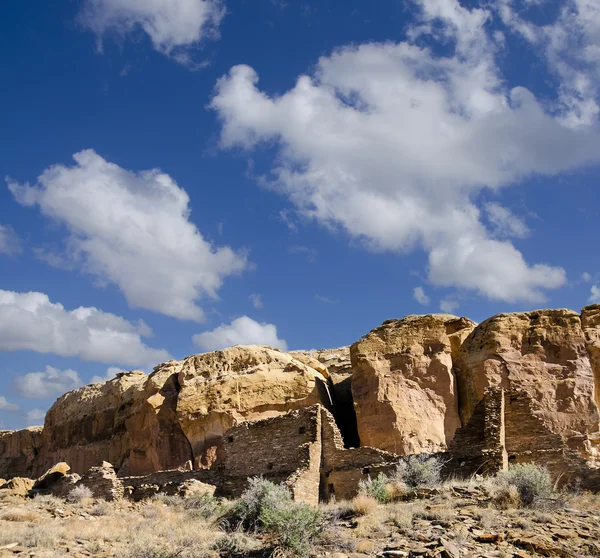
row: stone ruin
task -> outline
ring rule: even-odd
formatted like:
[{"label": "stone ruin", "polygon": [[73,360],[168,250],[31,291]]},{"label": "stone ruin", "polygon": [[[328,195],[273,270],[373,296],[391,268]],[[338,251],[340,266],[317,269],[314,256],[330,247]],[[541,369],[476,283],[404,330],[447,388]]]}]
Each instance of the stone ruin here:
[{"label": "stone ruin", "polygon": [[40,478],[32,489],[64,494],[78,485],[87,486],[95,496],[114,500],[125,496],[138,500],[160,492],[177,495],[208,491],[233,498],[243,491],[249,477],[258,476],[287,484],[296,499],[311,502],[354,497],[362,480],[394,469],[401,456],[422,453],[441,455],[446,476],[466,477],[503,471],[511,463],[531,462],[545,465],[560,482],[578,482],[585,488],[600,491],[600,305],[586,307],[581,314],[562,309],[498,315],[479,324],[450,315],[411,316],[386,322],[348,348],[286,353],[260,346],[236,347],[161,364],[148,377],[140,372],[122,373],[112,380],[67,393],[48,412],[44,427],[0,433],[0,479]]}]

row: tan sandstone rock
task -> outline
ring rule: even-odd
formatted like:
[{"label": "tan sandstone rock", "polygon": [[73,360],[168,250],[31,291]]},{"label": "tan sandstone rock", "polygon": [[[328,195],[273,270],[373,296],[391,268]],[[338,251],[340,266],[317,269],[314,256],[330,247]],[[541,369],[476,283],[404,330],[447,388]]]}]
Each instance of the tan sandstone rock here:
[{"label": "tan sandstone rock", "polygon": [[[104,460],[112,463],[120,476],[145,475],[156,471],[210,466],[217,458],[220,437],[229,428],[244,421],[273,416],[319,402],[330,406],[326,369],[319,371],[284,353],[266,347],[248,346],[192,356],[180,361],[170,361],[160,365],[148,376],[141,372],[122,373],[110,381],[84,387],[63,395],[47,413],[44,429],[2,434],[0,440],[9,449],[1,454],[6,465],[3,476],[15,476],[14,471],[38,476],[58,462],[70,463],[72,473],[85,475],[90,468],[101,466]],[[24,441],[35,433],[37,445]]]},{"label": "tan sandstone rock", "polygon": [[320,403],[330,408],[331,404],[325,372],[319,371],[288,354],[263,346],[237,346],[220,351],[192,356],[180,362],[167,363],[163,366],[170,371],[178,371],[180,390],[177,406],[177,414],[181,427],[192,447],[195,468],[208,467],[217,459],[222,435],[229,429],[243,422],[277,416],[286,412]]},{"label": "tan sandstone rock", "polygon": [[90,490],[94,498],[104,499],[108,501],[121,500],[124,495],[124,485],[118,477],[114,468],[111,463],[103,462],[101,466],[93,467],[85,474],[77,484],[77,486],[84,486]]},{"label": "tan sandstone rock", "polygon": [[584,311],[584,328],[580,315],[570,310],[542,310],[524,313],[500,314],[481,323],[464,342],[456,362],[458,379],[460,387],[461,415],[466,424],[487,387],[499,387],[524,391],[530,396],[533,413],[553,432],[559,435],[570,448],[578,450],[584,457],[594,460],[596,451],[591,448],[591,440],[597,439],[600,416],[594,394],[594,377],[590,356],[596,369],[600,335],[598,324],[597,309],[591,308]]},{"label": "tan sandstone rock", "polygon": [[62,480],[66,476],[67,476],[70,470],[70,466],[64,461],[53,466],[40,477],[36,481],[33,487],[34,490],[44,490],[49,489],[58,482]]},{"label": "tan sandstone rock", "polygon": [[372,446],[402,455],[414,453],[443,451],[461,425],[458,408],[457,392],[452,355],[458,352],[461,343],[477,324],[467,319],[443,314],[437,315],[409,316],[399,320],[391,320],[372,331],[352,346],[350,350],[353,371],[352,390],[361,445]]},{"label": "tan sandstone rock", "polygon": [[35,481],[32,479],[20,477],[16,477],[11,479],[4,485],[3,490],[10,490],[14,494],[20,496],[27,496],[33,488]]},{"label": "tan sandstone rock", "polygon": [[41,427],[33,427],[18,431],[0,431],[0,477],[37,476],[34,471],[34,461],[43,444]]}]

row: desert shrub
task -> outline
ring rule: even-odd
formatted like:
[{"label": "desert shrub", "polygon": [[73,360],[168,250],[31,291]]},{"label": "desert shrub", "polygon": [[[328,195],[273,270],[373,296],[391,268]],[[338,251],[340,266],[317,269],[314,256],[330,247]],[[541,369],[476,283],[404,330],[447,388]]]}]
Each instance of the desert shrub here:
[{"label": "desert shrub", "polygon": [[319,509],[307,504],[286,503],[286,504],[263,508],[259,518],[263,530],[271,536],[276,546],[297,556],[306,556],[310,553],[312,542],[322,531],[324,527],[323,516]]},{"label": "desert shrub", "polygon": [[519,508],[521,505],[521,499],[519,491],[514,485],[511,485],[506,482],[501,481],[492,492],[492,502],[497,509],[506,510],[513,508]]},{"label": "desert shrub", "polygon": [[540,499],[549,498],[553,493],[553,488],[550,474],[546,468],[530,463],[511,465],[508,470],[500,477],[510,486],[514,486],[518,492],[523,505],[529,507],[535,506]]},{"label": "desert shrub", "polygon": [[434,486],[440,483],[442,470],[444,462],[441,458],[424,454],[406,456],[398,463],[394,477],[398,481],[400,481],[410,488],[414,489],[423,486]]},{"label": "desert shrub", "polygon": [[378,502],[383,504],[388,503],[391,499],[392,494],[389,486],[390,480],[385,474],[381,473],[374,479],[370,478],[360,481],[359,486],[358,494],[362,496],[368,496],[375,499]]},{"label": "desert shrub", "polygon": [[80,503],[86,499],[92,498],[93,495],[91,490],[87,487],[83,485],[79,485],[69,492],[67,496],[67,500],[72,503]]},{"label": "desert shrub", "polygon": [[192,495],[182,500],[184,509],[192,513],[192,515],[207,519],[216,515],[220,508],[220,505],[218,499],[208,493],[198,494]]},{"label": "desert shrub", "polygon": [[93,505],[93,506],[89,511],[90,515],[98,517],[107,515],[111,512],[112,508],[109,502],[105,501],[106,500],[102,500]]},{"label": "desert shrub", "polygon": [[366,494],[359,494],[351,501],[351,506],[354,513],[360,516],[368,515],[374,512],[377,508],[379,503],[373,496]]},{"label": "desert shrub", "polygon": [[238,526],[251,530],[257,530],[261,528],[261,516],[265,510],[273,509],[287,505],[291,503],[291,495],[288,489],[284,486],[275,484],[260,477],[249,478],[249,486],[243,493],[234,507],[230,510],[229,517]]}]

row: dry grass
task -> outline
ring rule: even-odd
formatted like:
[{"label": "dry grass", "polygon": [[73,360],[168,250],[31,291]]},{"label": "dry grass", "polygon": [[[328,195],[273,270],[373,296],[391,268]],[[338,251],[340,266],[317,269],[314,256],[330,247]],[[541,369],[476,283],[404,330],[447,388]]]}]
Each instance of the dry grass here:
[{"label": "dry grass", "polygon": [[569,507],[584,511],[600,512],[600,494],[585,493],[581,493],[576,495],[569,499],[568,503]]},{"label": "dry grass", "polygon": [[29,510],[21,508],[8,508],[0,511],[0,521],[18,522],[22,522],[26,523],[39,521],[41,518],[39,514],[34,511]]},{"label": "dry grass", "polygon": [[351,508],[357,515],[364,516],[372,514],[378,509],[380,505],[376,499],[370,496],[364,495],[357,495],[351,502]]}]

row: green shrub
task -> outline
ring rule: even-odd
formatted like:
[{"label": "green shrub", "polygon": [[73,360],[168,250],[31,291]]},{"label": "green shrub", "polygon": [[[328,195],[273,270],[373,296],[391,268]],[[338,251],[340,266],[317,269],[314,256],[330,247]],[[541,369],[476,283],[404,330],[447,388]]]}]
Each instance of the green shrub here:
[{"label": "green shrub", "polygon": [[207,519],[216,515],[220,508],[220,504],[217,498],[208,493],[204,493],[200,494],[195,494],[182,499],[183,508],[191,513],[191,515]]},{"label": "green shrub", "polygon": [[426,454],[406,456],[398,464],[396,468],[395,479],[401,481],[410,488],[414,489],[423,486],[434,486],[440,483],[441,479],[441,472],[444,465],[444,461],[438,457],[430,456]]},{"label": "green shrub", "polygon": [[[284,486],[278,485],[259,477],[249,479],[249,487],[243,493],[235,506],[230,510],[228,520],[232,520],[234,524],[229,526],[263,533],[269,537],[275,547],[296,556],[305,556],[309,554],[312,542],[322,531],[324,524],[322,513],[316,508],[305,504],[297,504],[293,502],[290,491]],[[222,540],[220,551],[225,554],[234,552],[233,548],[228,547],[226,542]]]},{"label": "green shrub", "polygon": [[259,518],[262,525],[263,530],[271,536],[276,546],[298,556],[306,556],[310,553],[312,542],[322,531],[324,527],[323,516],[319,509],[306,504],[287,503],[287,504],[264,508]]},{"label": "green shrub", "polygon": [[249,487],[244,491],[236,505],[232,509],[230,515],[231,519],[244,529],[257,530],[261,527],[261,514],[266,510],[283,506],[290,503],[292,499],[289,490],[284,486],[275,484],[260,477],[249,478]]},{"label": "green shrub", "polygon": [[549,473],[547,469],[532,463],[525,463],[521,464],[511,465],[507,471],[500,476],[510,486],[514,486],[518,491],[521,501],[524,506],[531,507],[535,505],[539,499],[551,497],[553,493],[552,481]]},{"label": "green shrub", "polygon": [[391,492],[389,486],[390,480],[384,473],[380,473],[375,479],[369,478],[359,482],[359,489],[358,491],[359,495],[372,497],[380,503],[388,503],[391,499]]}]

